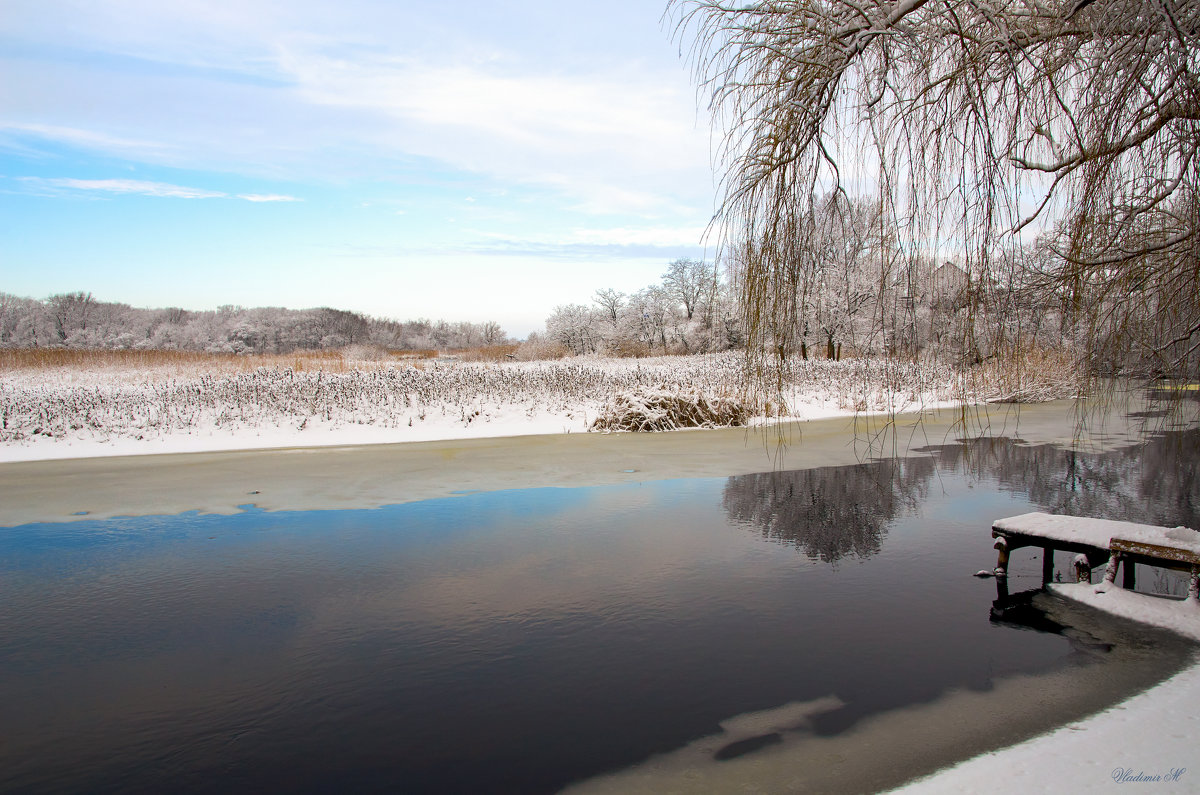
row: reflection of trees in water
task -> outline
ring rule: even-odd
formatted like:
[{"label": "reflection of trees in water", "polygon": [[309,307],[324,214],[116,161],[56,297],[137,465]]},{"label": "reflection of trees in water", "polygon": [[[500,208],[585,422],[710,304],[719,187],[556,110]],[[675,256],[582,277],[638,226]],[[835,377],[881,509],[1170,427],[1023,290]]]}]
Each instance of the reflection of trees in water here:
[{"label": "reflection of trees in water", "polygon": [[724,490],[723,505],[731,520],[756,527],[766,539],[794,545],[810,559],[833,563],[847,556],[869,557],[879,551],[887,523],[904,511],[914,509],[926,495],[929,481],[935,470],[933,458],[922,457],[890,460],[860,465],[756,474],[729,478]]},{"label": "reflection of trees in water", "polygon": [[723,493],[723,506],[732,521],[756,527],[766,539],[793,544],[810,559],[833,563],[847,556],[869,557],[879,551],[888,522],[907,511],[916,511],[937,468],[999,483],[1001,489],[1027,496],[1028,500],[1047,512],[1133,521],[1165,526],[1186,525],[1200,529],[1200,430],[1160,435],[1139,446],[1103,454],[1078,453],[1047,445],[1028,446],[1005,438],[982,438],[925,450],[934,456],[894,459],[859,465],[729,477]]},{"label": "reflection of trees in water", "polygon": [[977,439],[961,444],[933,448],[939,466],[983,479],[997,478],[1002,488],[1025,495],[1044,510],[1055,513],[1132,521],[1165,526],[1185,525],[1200,528],[1200,430],[1160,435],[1138,446],[1104,454],[1076,453],[1048,445],[1024,446],[1007,439]]}]

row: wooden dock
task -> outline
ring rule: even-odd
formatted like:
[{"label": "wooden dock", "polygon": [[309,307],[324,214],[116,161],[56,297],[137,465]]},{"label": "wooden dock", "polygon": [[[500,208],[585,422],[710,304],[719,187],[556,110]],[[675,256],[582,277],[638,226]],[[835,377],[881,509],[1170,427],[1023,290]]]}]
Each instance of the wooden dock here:
[{"label": "wooden dock", "polygon": [[1054,551],[1076,552],[1075,564],[1077,581],[1090,581],[1092,569],[1107,561],[1105,583],[1114,584],[1119,567],[1125,562],[1122,586],[1130,589],[1134,587],[1134,563],[1190,572],[1189,598],[1200,601],[1200,532],[1185,527],[1167,528],[1119,521],[1038,513],[1030,513],[995,521],[991,530],[998,556],[994,572],[997,577],[1006,578],[1010,551],[1024,547],[1041,547],[1044,551],[1042,577],[1044,585],[1052,580],[1054,568]]}]

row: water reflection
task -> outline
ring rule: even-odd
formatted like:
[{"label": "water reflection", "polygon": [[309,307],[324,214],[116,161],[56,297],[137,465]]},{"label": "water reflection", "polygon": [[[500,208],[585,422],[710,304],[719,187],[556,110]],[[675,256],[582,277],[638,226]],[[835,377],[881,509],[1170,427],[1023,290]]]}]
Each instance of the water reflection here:
[{"label": "water reflection", "polygon": [[922,448],[917,457],[877,461],[856,466],[754,474],[728,478],[723,493],[723,506],[731,522],[757,529],[765,539],[792,545],[811,560],[834,564],[845,557],[867,558],[878,553],[891,522],[919,510],[938,474],[961,474],[1022,496],[1045,512],[1131,521],[1162,526],[1200,526],[1200,430],[1159,435],[1138,446],[1101,454],[1075,452],[1048,445],[1029,445],[1007,438],[977,438],[956,444]]},{"label": "water reflection", "polygon": [[984,480],[995,480],[1004,489],[1021,494],[1047,512],[1130,521],[1163,526],[1200,526],[1200,455],[1200,429],[1159,435],[1140,445],[1102,454],[1092,454],[1063,450],[1050,445],[1027,445],[1004,438],[982,438],[959,444],[928,448],[936,457],[940,467]]},{"label": "water reflection", "polygon": [[1006,580],[997,580],[998,598],[993,602],[989,617],[990,622],[996,626],[1059,635],[1067,639],[1073,648],[1072,656],[1078,662],[1088,662],[1112,652],[1115,646],[1114,642],[1091,632],[1085,627],[1069,626],[1052,613],[1047,611],[1044,603],[1045,593],[1041,588],[1025,590],[1011,595],[1007,592]]},{"label": "water reflection", "polygon": [[756,527],[765,539],[793,545],[811,560],[834,563],[848,556],[866,558],[879,552],[888,524],[902,514],[914,512],[926,495],[937,466],[931,457],[895,459],[848,467],[826,467],[808,470],[763,473],[729,478],[723,491],[723,505],[731,521]]}]

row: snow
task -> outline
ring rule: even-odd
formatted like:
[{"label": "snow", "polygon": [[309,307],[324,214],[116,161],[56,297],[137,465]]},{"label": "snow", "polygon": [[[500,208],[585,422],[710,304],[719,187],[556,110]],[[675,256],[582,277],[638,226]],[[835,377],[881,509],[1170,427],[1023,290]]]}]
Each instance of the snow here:
[{"label": "snow", "polygon": [[1200,642],[1200,602],[1156,597],[1103,584],[1072,583],[1068,584],[1051,584],[1048,589],[1060,595],[1118,616],[1168,629]]},{"label": "snow", "polygon": [[[1091,793],[1107,785],[1153,783],[1177,791],[1200,791],[1200,762],[1196,762],[1200,739],[1200,658],[1192,666],[1148,690],[1098,714],[1005,749],[971,759],[893,791],[899,793],[990,793],[999,791],[1030,793]],[[1054,593],[1120,616],[1169,629],[1200,642],[1200,604],[1193,600],[1170,600],[1118,589],[1082,583],[1049,585]]]},{"label": "snow", "polygon": [[319,418],[311,419],[303,429],[295,423],[287,425],[250,425],[228,428],[208,427],[146,432],[139,437],[113,434],[77,434],[64,438],[40,438],[33,441],[0,443],[0,462],[9,462],[155,454],[187,453],[266,449],[348,446],[585,432],[594,413],[583,407],[573,411],[528,410],[517,407],[489,411],[479,419],[466,424],[457,414],[439,412],[409,426],[403,425],[390,427],[354,422],[332,422]]}]

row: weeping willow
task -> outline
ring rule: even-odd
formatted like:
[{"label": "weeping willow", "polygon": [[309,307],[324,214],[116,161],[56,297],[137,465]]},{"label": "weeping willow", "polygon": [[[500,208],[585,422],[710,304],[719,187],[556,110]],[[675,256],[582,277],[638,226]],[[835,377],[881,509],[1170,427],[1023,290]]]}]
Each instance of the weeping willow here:
[{"label": "weeping willow", "polygon": [[[886,353],[907,356],[921,343],[908,333],[911,296],[901,283],[918,257],[953,256],[976,287],[988,322],[970,324],[963,334],[988,336],[990,351],[1019,351],[1024,344],[1020,325],[1001,321],[1021,308],[1014,292],[1041,296],[1061,312],[1063,336],[1079,367],[1092,374],[1129,373],[1196,381],[1200,368],[1200,0],[896,0],[772,0],[743,3],[672,0],[667,13],[695,71],[702,99],[711,109],[718,134],[721,195],[714,226],[737,285],[751,357],[761,373],[797,354],[808,300],[819,272],[821,219],[841,196],[868,197],[877,209],[879,233],[871,252],[881,301],[871,323]],[[979,346],[966,339],[954,355],[977,361]]]}]

